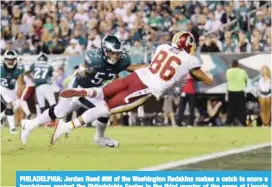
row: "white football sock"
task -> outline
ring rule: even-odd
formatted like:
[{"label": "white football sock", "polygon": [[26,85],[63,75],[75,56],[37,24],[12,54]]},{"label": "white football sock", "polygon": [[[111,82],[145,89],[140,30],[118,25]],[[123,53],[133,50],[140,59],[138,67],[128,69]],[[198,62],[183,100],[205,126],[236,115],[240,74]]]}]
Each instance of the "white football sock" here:
[{"label": "white football sock", "polygon": [[15,128],[15,122],[14,115],[7,115],[8,125],[9,123],[10,130]]},{"label": "white football sock", "polygon": [[38,106],[36,103],[35,108],[36,106],[37,116],[39,116],[41,115],[41,111],[39,105]]},{"label": "white football sock", "polygon": [[97,120],[95,120],[94,123],[96,127],[96,132],[94,137],[97,138],[99,138],[104,137],[104,133],[107,127],[107,123],[103,123]]},{"label": "white football sock", "polygon": [[5,113],[5,109],[2,113],[1,111],[0,117],[0,121],[5,117],[6,117]]},{"label": "white football sock", "polygon": [[51,118],[49,115],[49,109],[48,109],[46,110],[40,115],[35,119],[35,124],[37,124],[37,126],[47,123],[53,120]]}]

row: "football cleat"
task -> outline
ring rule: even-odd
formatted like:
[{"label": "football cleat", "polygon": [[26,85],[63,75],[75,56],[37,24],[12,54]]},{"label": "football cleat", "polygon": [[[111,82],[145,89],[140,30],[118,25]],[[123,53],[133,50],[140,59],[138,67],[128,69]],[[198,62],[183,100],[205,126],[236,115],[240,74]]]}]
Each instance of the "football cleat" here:
[{"label": "football cleat", "polygon": [[16,129],[17,128],[14,128],[10,130],[10,134],[17,134],[18,133]]},{"label": "football cleat", "polygon": [[21,143],[25,145],[26,143],[27,145],[27,140],[30,133],[34,128],[34,124],[33,126],[34,121],[33,120],[29,120],[23,119],[21,124],[22,128],[21,133]]},{"label": "football cleat", "polygon": [[94,138],[94,143],[103,147],[109,147],[114,148],[112,147],[117,147],[119,146],[119,142],[113,139],[106,137],[103,137],[99,138]]},{"label": "football cleat", "polygon": [[71,128],[68,124],[61,120],[60,119],[56,125],[55,131],[54,132],[51,138],[51,145],[54,145],[59,138],[67,134],[67,133],[70,134]]}]

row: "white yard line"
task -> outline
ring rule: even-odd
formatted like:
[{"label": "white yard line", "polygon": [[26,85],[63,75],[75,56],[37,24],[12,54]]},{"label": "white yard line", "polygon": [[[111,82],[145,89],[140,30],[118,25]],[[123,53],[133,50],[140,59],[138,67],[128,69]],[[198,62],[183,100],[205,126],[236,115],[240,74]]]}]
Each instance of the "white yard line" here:
[{"label": "white yard line", "polygon": [[183,160],[170,162],[169,163],[161,164],[156,166],[139,169],[138,171],[154,171],[167,170],[169,169],[196,163],[209,160],[218,158],[230,155],[246,152],[262,148],[271,146],[272,145],[271,142],[266,142],[268,143],[263,143],[261,144],[248,146],[241,148],[231,149],[226,151],[218,152],[210,154],[202,155],[204,156],[195,157]]}]

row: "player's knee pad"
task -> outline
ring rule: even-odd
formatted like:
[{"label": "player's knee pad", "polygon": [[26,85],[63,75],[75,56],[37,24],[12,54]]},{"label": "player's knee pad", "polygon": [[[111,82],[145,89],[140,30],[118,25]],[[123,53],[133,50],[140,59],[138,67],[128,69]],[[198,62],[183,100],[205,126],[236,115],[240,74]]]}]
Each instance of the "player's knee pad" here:
[{"label": "player's knee pad", "polygon": [[94,122],[96,122],[97,121],[101,123],[106,124],[108,123],[109,119],[108,117],[101,117],[99,118]]},{"label": "player's knee pad", "polygon": [[5,111],[5,115],[9,116],[7,115],[13,115],[13,109],[9,108],[8,107]]},{"label": "player's knee pad", "polygon": [[54,111],[55,106],[51,106],[53,107],[50,107],[48,113],[49,111],[49,117],[53,120],[57,119],[57,118]]}]

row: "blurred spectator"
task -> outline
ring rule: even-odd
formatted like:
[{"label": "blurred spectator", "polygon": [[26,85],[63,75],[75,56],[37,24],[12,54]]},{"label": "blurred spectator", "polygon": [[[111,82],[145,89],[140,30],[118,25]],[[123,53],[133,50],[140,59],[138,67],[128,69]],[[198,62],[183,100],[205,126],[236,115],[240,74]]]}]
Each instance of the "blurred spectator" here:
[{"label": "blurred spectator", "polygon": [[3,36],[4,40],[9,41],[7,40],[11,40],[13,36],[12,37],[11,26],[7,26],[3,28]]},{"label": "blurred spectator", "polygon": [[2,33],[0,33],[0,51],[2,55],[2,51],[5,50],[6,45],[6,41],[2,38]]},{"label": "blurred spectator", "polygon": [[88,39],[87,50],[90,50],[92,48],[100,48],[102,39],[101,38],[101,37],[98,33],[97,29],[93,29],[91,33],[89,34]]},{"label": "blurred spectator", "polygon": [[82,22],[80,23],[85,24],[88,20],[89,18],[87,12],[86,13],[83,7],[81,7],[78,9],[78,13],[75,14],[74,19],[76,22]]},{"label": "blurred spectator", "polygon": [[205,38],[205,42],[203,46],[201,48],[201,52],[207,52],[205,53],[216,52],[220,52],[219,48],[216,43],[218,41],[213,40],[215,39],[210,36],[209,36]]},{"label": "blurred spectator", "polygon": [[54,30],[54,25],[52,23],[52,18],[49,16],[47,16],[46,19],[46,23],[44,24],[44,28],[48,30],[50,32]]},{"label": "blurred spectator", "polygon": [[132,9],[130,8],[128,8],[126,14],[126,15],[127,16],[123,17],[123,21],[127,24],[129,29],[133,28],[134,26],[134,24],[136,20],[136,14],[134,14],[132,13]]},{"label": "blurred spectator", "polygon": [[60,90],[62,90],[63,89],[66,82],[63,81],[66,79],[67,75],[66,75],[63,67],[59,67],[55,72],[54,79],[55,79],[54,83],[55,82],[59,89]]},{"label": "blurred spectator", "polygon": [[143,53],[144,55],[144,49],[140,42],[139,41],[135,41],[134,44],[134,46],[130,48],[129,53],[131,55],[131,59],[133,64],[143,64],[144,62],[144,58]]},{"label": "blurred spectator", "polygon": [[206,32],[211,31],[212,27],[211,21],[209,19],[208,21],[206,16],[202,14],[199,18],[198,22],[197,27],[200,32],[201,35],[205,33]]},{"label": "blurred spectator", "polygon": [[163,10],[163,15],[161,19],[161,25],[162,31],[167,32],[171,26],[171,15],[170,15],[168,10]]},{"label": "blurred spectator", "polygon": [[27,23],[25,24],[32,25],[34,23],[34,19],[35,19],[31,11],[31,9],[28,9],[27,12],[25,12],[22,18],[22,23]]},{"label": "blurred spectator", "polygon": [[76,39],[71,39],[70,44],[67,48],[66,48],[64,53],[67,55],[76,55],[81,54],[83,53],[82,49],[78,43]]},{"label": "blurred spectator", "polygon": [[267,66],[262,66],[260,73],[261,78],[260,79],[258,83],[258,91],[260,92],[259,96],[260,112],[262,123],[264,126],[268,126],[272,123],[270,123],[271,119],[271,97],[272,93],[271,80],[271,72],[269,67]]},{"label": "blurred spectator", "polygon": [[10,15],[7,8],[3,8],[5,9],[2,9],[1,16],[1,27],[9,26],[11,23],[12,15]]},{"label": "blurred spectator", "polygon": [[49,50],[51,54],[61,54],[65,51],[64,50],[63,40],[62,40],[57,36],[53,36],[52,41],[51,40],[48,44]]},{"label": "blurred spectator", "polygon": [[207,112],[209,117],[207,117],[209,118],[205,120],[207,121],[208,119],[208,125],[209,123],[213,126],[221,126],[222,124],[222,122],[219,115],[220,113],[220,109],[222,105],[222,102],[218,100],[214,99],[216,98],[212,98],[207,101]]},{"label": "blurred spectator", "polygon": [[235,47],[236,47],[234,42],[231,37],[231,33],[230,32],[226,32],[224,36],[225,41],[224,41],[223,45],[222,52],[229,53],[234,53],[235,51]]},{"label": "blurred spectator", "polygon": [[185,124],[183,124],[184,117],[184,113],[186,108],[187,102],[189,103],[189,124],[187,125],[192,125],[194,124],[195,114],[195,108],[196,92],[196,88],[195,81],[191,78],[189,78],[184,88],[182,88],[179,104],[179,110],[177,124],[179,127],[180,125],[185,126]]},{"label": "blurred spectator", "polygon": [[269,36],[266,36],[264,44],[263,50],[267,52],[271,52],[272,51],[271,48],[271,38],[272,40],[271,35],[267,35]]},{"label": "blurred spectator", "polygon": [[22,18],[22,15],[18,5],[14,5],[16,6],[13,6],[12,11],[12,16],[14,20],[18,23],[20,23]]},{"label": "blurred spectator", "polygon": [[78,29],[76,29],[73,35],[74,39],[76,39],[78,43],[81,47],[83,49],[87,46],[88,42],[85,36],[84,37],[84,33],[82,33],[82,31]]},{"label": "blurred spectator", "polygon": [[18,35],[16,37],[16,42],[13,43],[12,46],[13,44],[12,48],[17,49],[17,50],[19,54],[22,54],[26,51],[24,50],[28,51],[27,50],[26,46],[28,45],[24,35],[22,33],[18,33]]},{"label": "blurred spectator", "polygon": [[40,41],[37,45],[36,50],[36,54],[45,53],[46,54],[50,54],[50,52],[46,44],[42,41]]},{"label": "blurred spectator", "polygon": [[115,37],[116,36],[122,40],[127,40],[129,36],[129,33],[126,29],[124,24],[123,23],[118,27],[117,28],[117,32],[115,33]]},{"label": "blurred spectator", "polygon": [[190,21],[187,25],[187,31],[192,33],[194,37],[197,44],[198,44],[199,40],[199,34],[197,29],[196,26],[194,26]]},{"label": "blurred spectator", "polygon": [[199,44],[197,50],[197,54],[200,54],[201,52],[201,50],[203,46],[205,43],[205,36],[200,36],[199,39]]},{"label": "blurred spectator", "polygon": [[216,6],[216,11],[214,12],[215,16],[215,19],[220,21],[224,13],[224,11],[223,7],[219,2]]},{"label": "blurred spectator", "polygon": [[261,41],[261,34],[259,30],[256,29],[252,32],[251,37],[251,41],[252,45],[251,50],[252,52],[263,51],[263,44],[259,41]]},{"label": "blurred spectator", "polygon": [[219,28],[220,30],[220,28],[222,24],[220,20],[216,19],[215,15],[212,11],[210,14],[209,12],[209,18],[211,22],[211,30],[213,31],[217,31]]},{"label": "blurred spectator", "polygon": [[171,126],[177,126],[176,123],[174,112],[174,96],[172,95],[166,95],[164,98],[163,104],[163,108],[162,109],[164,113],[164,125],[169,125],[169,120],[170,118]]},{"label": "blurred spectator", "polygon": [[264,18],[264,14],[265,16],[264,12],[260,11],[257,11],[256,14],[256,16],[253,22],[253,26],[256,27],[259,31],[263,32],[265,30],[266,26],[265,20]]},{"label": "blurred spectator", "polygon": [[230,5],[226,5],[225,7],[225,11],[221,18],[221,22],[224,24],[228,23],[235,19],[236,17],[233,11],[231,6]]},{"label": "blurred spectator", "polygon": [[180,12],[177,16],[177,24],[178,30],[187,30],[187,24],[189,23],[189,19],[187,19],[185,15],[181,13]]},{"label": "blurred spectator", "polygon": [[160,19],[156,11],[152,11],[148,20],[148,24],[152,27],[154,28],[158,28],[160,24]]},{"label": "blurred spectator", "polygon": [[236,13],[238,16],[238,20],[239,26],[243,31],[247,31],[248,29],[248,20],[249,22],[247,15],[247,14],[249,11],[248,7],[246,7],[246,5],[244,1],[245,0],[241,0],[240,2],[239,0],[239,7],[236,11]]},{"label": "blurred spectator", "polygon": [[199,6],[197,6],[196,8],[195,6],[194,13],[191,17],[191,19],[192,23],[197,24],[198,21],[201,15],[201,10]]},{"label": "blurred spectator", "polygon": [[238,45],[236,51],[239,52],[251,52],[251,45],[246,38],[243,32],[241,30],[238,34]]}]

